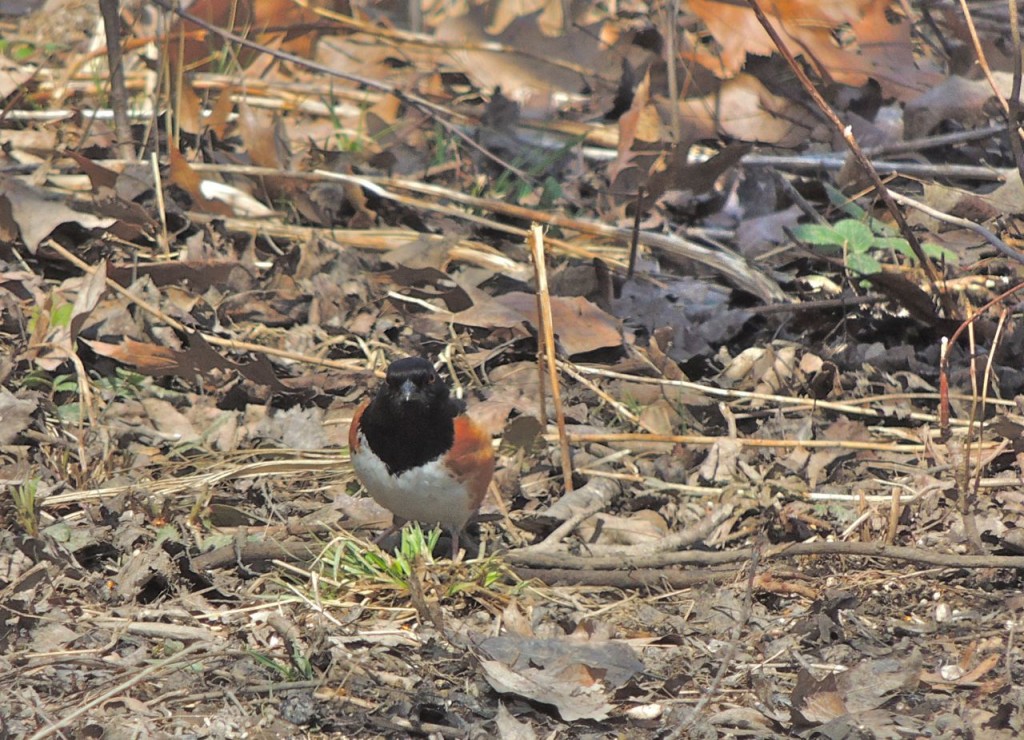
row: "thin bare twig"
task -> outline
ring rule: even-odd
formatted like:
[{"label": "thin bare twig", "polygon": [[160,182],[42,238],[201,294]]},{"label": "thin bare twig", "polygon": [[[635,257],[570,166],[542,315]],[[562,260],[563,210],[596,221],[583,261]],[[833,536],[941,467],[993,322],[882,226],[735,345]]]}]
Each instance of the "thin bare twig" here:
[{"label": "thin bare twig", "polygon": [[[111,279],[106,277],[106,283],[108,287],[146,312],[178,331],[188,336],[198,336],[211,345],[238,351],[246,351],[337,369],[349,370],[357,368],[357,363],[353,361],[335,361],[248,342],[227,339],[211,334],[197,331],[181,323]],[[51,240],[47,245],[67,261],[89,275],[94,275],[96,268],[89,265],[59,244]]]},{"label": "thin bare twig", "polygon": [[544,354],[548,369],[553,404],[557,425],[565,493],[573,491],[571,454],[568,435],[566,431],[564,410],[561,397],[560,381],[556,359],[556,347],[550,296],[548,288],[543,230],[540,225],[534,224],[531,228],[531,251],[536,271],[537,289],[540,311],[538,317],[540,328],[538,343]]},{"label": "thin bare twig", "polygon": [[751,614],[755,579],[760,558],[760,549],[755,547],[749,564],[741,611],[731,630],[728,644],[714,677],[690,712],[687,718],[676,731],[669,736],[673,740],[683,737],[689,737],[689,733],[710,701],[717,696],[723,680],[736,655],[742,634],[750,619]]},{"label": "thin bare twig", "polygon": [[1024,263],[1024,256],[1017,250],[1007,244],[996,235],[981,225],[971,221],[942,212],[912,198],[890,190],[891,197],[899,203],[912,207],[934,218],[953,225],[973,231],[981,236],[1005,256],[1016,261]]}]

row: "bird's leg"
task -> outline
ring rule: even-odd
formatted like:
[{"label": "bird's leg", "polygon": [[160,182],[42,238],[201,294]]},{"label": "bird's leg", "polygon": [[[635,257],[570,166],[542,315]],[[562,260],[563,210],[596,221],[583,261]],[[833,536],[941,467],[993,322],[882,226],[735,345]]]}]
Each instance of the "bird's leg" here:
[{"label": "bird's leg", "polygon": [[453,527],[449,531],[451,539],[451,559],[453,563],[457,562],[459,553],[459,529]]},{"label": "bird's leg", "polygon": [[394,516],[392,525],[383,531],[373,539],[373,544],[377,546],[381,549],[381,543],[394,534],[401,531],[407,521]]}]

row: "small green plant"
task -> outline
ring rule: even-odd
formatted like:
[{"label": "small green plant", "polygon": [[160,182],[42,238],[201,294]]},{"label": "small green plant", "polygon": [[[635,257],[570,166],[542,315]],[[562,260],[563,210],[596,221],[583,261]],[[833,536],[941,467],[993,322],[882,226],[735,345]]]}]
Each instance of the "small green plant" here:
[{"label": "small green plant", "polygon": [[37,494],[39,481],[35,479],[30,479],[12,488],[12,495],[17,523],[21,526],[30,537],[39,537],[39,524],[37,506]]},{"label": "small green plant", "polygon": [[325,574],[337,582],[369,582],[405,592],[409,590],[417,562],[421,561],[439,568],[448,567],[449,574],[446,592],[448,596],[469,592],[476,588],[488,589],[510,575],[498,560],[491,558],[456,565],[446,561],[435,561],[432,553],[440,538],[441,530],[436,528],[425,532],[417,523],[411,523],[402,530],[401,542],[394,553],[385,553],[358,540],[343,539],[338,541],[322,555],[320,562]]},{"label": "small green plant", "polygon": [[266,655],[248,649],[248,654],[259,664],[279,675],[283,681],[288,682],[303,680],[310,680],[314,677],[311,663],[307,657],[296,652],[292,656],[292,664],[285,664]]},{"label": "small green plant", "polygon": [[56,43],[46,43],[39,45],[29,40],[0,38],[0,54],[16,62],[25,62],[41,56],[48,58],[67,50],[67,46]]},{"label": "small green plant", "polygon": [[417,558],[433,563],[432,552],[440,537],[440,529],[435,529],[425,533],[418,524],[413,523],[403,529],[400,544],[397,550],[390,555],[375,548],[367,548],[364,543],[354,540],[342,540],[339,546],[323,558],[333,571],[332,576],[335,580],[366,580],[398,587],[407,591]]},{"label": "small green plant", "polygon": [[28,327],[30,333],[35,331],[39,321],[43,316],[44,312],[48,314],[48,320],[51,328],[64,328],[70,325],[71,320],[74,307],[72,303],[64,302],[60,302],[55,306],[53,306],[48,310],[42,306],[38,305],[34,307],[29,318]]},{"label": "small green plant", "polygon": [[141,397],[147,385],[151,385],[147,376],[128,369],[119,367],[115,369],[115,374],[111,376],[105,376],[96,378],[93,383],[96,390],[100,392],[109,400],[119,399],[134,400]]},{"label": "small green plant", "polygon": [[432,142],[428,149],[432,154],[429,168],[438,167],[454,160],[458,145],[456,137],[445,128],[439,124],[435,124],[432,134]]},{"label": "small green plant", "polygon": [[[902,237],[892,236],[891,228],[872,218],[870,224],[853,218],[845,218],[833,224],[802,224],[793,229],[793,235],[801,241],[819,248],[827,254],[841,254],[848,269],[859,275],[872,275],[882,271],[882,265],[877,258],[882,252],[891,251],[902,255],[912,262],[916,262],[916,256],[908,241]],[[926,255],[937,260],[955,261],[955,254],[938,245],[928,243],[922,245]]]},{"label": "small green plant", "polygon": [[74,423],[81,418],[81,407],[79,401],[79,392],[78,379],[75,374],[59,374],[53,377],[48,372],[37,369],[26,374],[21,381],[21,387],[46,393],[55,407],[58,418],[63,422]]},{"label": "small green plant", "polygon": [[[883,271],[878,258],[883,252],[893,252],[902,255],[912,263],[917,263],[917,257],[907,240],[899,236],[894,228],[870,215],[867,211],[836,188],[826,185],[826,191],[832,205],[844,212],[847,217],[832,224],[808,224],[797,226],[793,231],[794,237],[819,249],[826,254],[842,254],[848,269],[859,275],[872,275]],[[925,254],[930,258],[951,263],[957,263],[957,254],[934,243],[926,243],[921,246]]]},{"label": "small green plant", "polygon": [[533,179],[544,177],[539,194],[539,208],[552,208],[564,193],[558,180],[546,173],[582,142],[582,138],[575,138],[560,148],[541,153],[534,157],[521,157],[512,162],[513,166],[524,169],[526,175],[531,179],[527,181],[522,179],[514,171],[506,169],[491,183],[490,189],[494,196],[506,196],[510,202],[517,203],[529,196],[534,190],[536,184]]}]

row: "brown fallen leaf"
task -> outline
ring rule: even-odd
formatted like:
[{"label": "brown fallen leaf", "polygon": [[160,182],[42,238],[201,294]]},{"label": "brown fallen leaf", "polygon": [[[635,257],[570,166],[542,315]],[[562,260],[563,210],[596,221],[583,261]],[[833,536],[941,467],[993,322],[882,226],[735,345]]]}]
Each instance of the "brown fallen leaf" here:
[{"label": "brown fallen leaf", "polygon": [[41,242],[60,226],[67,223],[74,223],[86,229],[106,229],[115,223],[115,219],[98,216],[71,208],[62,200],[38,188],[32,187],[16,177],[0,175],[0,204],[6,203],[7,208],[0,206],[0,228],[9,233],[18,233],[31,254],[35,254]]},{"label": "brown fallen leaf", "polygon": [[[555,336],[558,343],[569,357],[604,348],[621,346],[622,342],[621,328],[618,321],[583,297],[556,297],[551,298]],[[510,292],[493,299],[478,301],[473,307],[450,316],[453,323],[490,329],[519,327],[525,322],[536,328],[538,323],[536,298],[533,294],[521,292]]]},{"label": "brown fallen leaf", "polygon": [[600,720],[608,717],[613,707],[609,702],[610,690],[621,686],[645,667],[628,643],[608,638],[608,629],[582,621],[573,634],[538,637],[529,634],[529,626],[521,622],[519,632],[487,637],[470,637],[488,681],[498,693],[512,694],[554,706],[564,721],[584,719]]}]

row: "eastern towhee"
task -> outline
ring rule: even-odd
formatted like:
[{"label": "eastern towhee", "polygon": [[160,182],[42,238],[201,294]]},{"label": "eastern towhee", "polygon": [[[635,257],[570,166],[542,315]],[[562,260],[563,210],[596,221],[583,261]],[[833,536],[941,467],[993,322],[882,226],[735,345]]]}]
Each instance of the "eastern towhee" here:
[{"label": "eastern towhee", "polygon": [[442,525],[451,533],[453,560],[458,554],[459,534],[481,504],[493,475],[495,463],[490,436],[466,415],[463,402],[450,396],[448,388],[429,361],[418,356],[395,360],[387,369],[386,377],[373,398],[363,402],[355,412],[349,434],[351,461],[357,476],[372,498],[395,515],[395,530],[407,521]]}]

